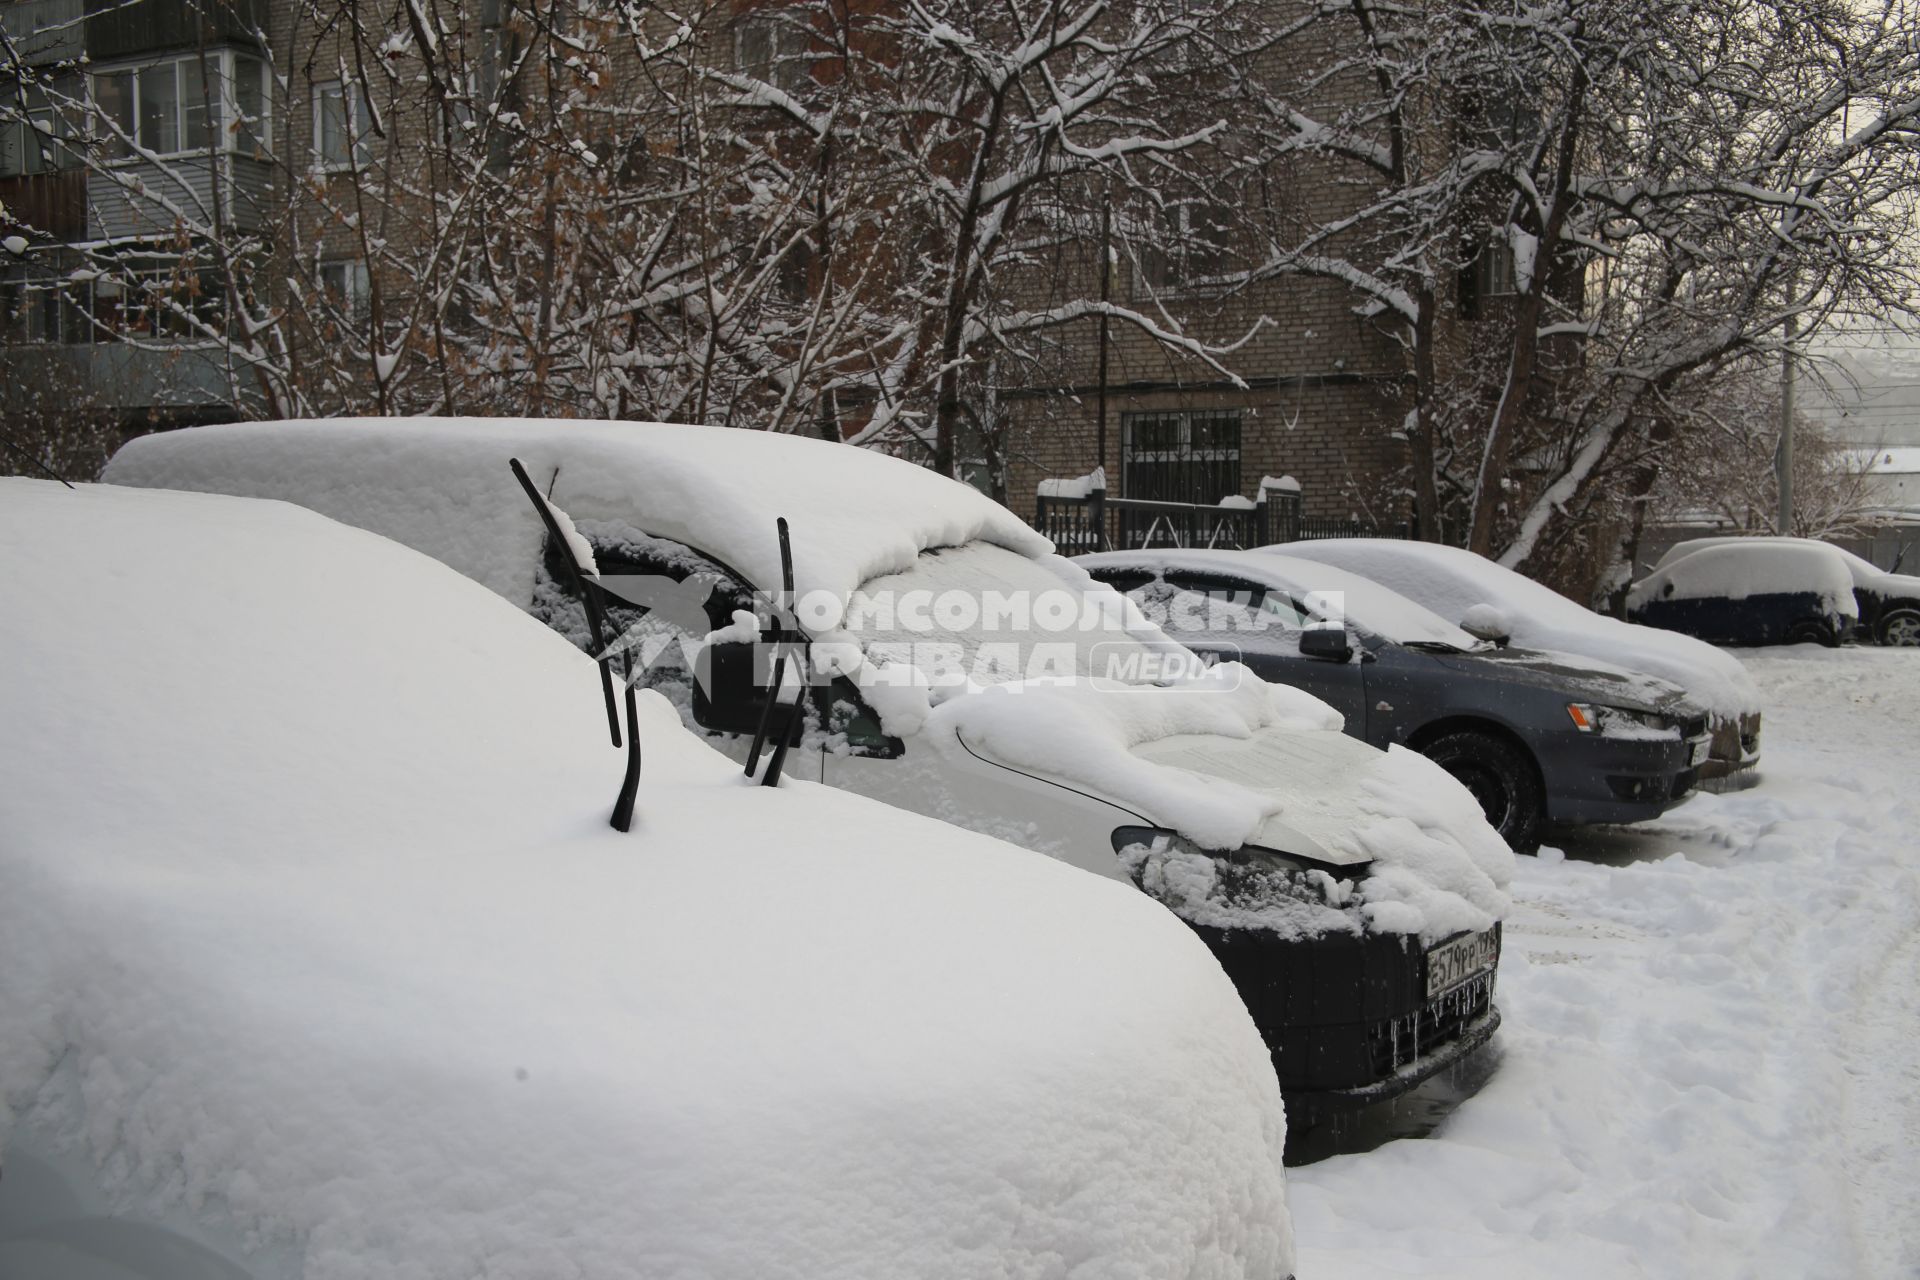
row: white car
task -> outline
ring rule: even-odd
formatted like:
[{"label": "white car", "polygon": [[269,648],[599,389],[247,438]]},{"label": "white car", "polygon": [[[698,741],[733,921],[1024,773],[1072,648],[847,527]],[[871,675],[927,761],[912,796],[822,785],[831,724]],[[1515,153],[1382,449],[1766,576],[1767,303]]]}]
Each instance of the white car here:
[{"label": "white car", "polygon": [[1750,769],[1758,762],[1762,711],[1758,689],[1737,659],[1698,639],[1603,616],[1514,571],[1468,550],[1420,542],[1365,538],[1314,540],[1277,545],[1266,550],[1339,567],[1384,585],[1480,636],[1497,637],[1529,649],[1573,654],[1672,682],[1708,711],[1713,737],[1710,757],[1700,770],[1701,778],[1722,778]]},{"label": "white car", "polygon": [[1838,559],[1851,578],[1858,619],[1857,637],[1870,639],[1885,645],[1905,647],[1920,646],[1920,576],[1884,571],[1858,555],[1820,540],[1766,536],[1716,536],[1690,539],[1676,543],[1655,564],[1649,576],[1666,571],[1678,561],[1696,551],[1729,545],[1754,546],[1816,547]]},{"label": "white car", "polygon": [[757,788],[650,693],[637,700],[646,759],[632,832],[612,831],[603,812],[620,767],[592,698],[593,664],[549,630],[425,556],[280,502],[0,479],[0,653],[0,777],[0,1276],[25,1280],[470,1280],[474,1277],[947,1278],[1056,1275],[1063,1257],[1092,1275],[1282,1278],[1294,1264],[1281,1161],[1286,1120],[1264,1045],[1221,969],[1187,929],[1136,891],[946,824],[804,782]]},{"label": "white car", "polygon": [[[691,425],[505,420],[375,419],[264,423],[172,432],[130,442],[107,469],[108,481],[285,498],[417,547],[587,644],[579,603],[564,589],[577,563],[638,607],[613,611],[627,657],[723,750],[745,759],[768,708],[767,601],[785,586],[777,518],[789,521],[797,668],[808,676],[809,731],[785,762],[786,771],[980,830],[1151,892],[1202,934],[1235,981],[1267,1040],[1295,1117],[1362,1105],[1407,1090],[1486,1041],[1499,1021],[1492,997],[1512,855],[1466,790],[1412,751],[1382,751],[1340,734],[1340,716],[1311,695],[1265,683],[1240,666],[1210,669],[1006,510],[969,488],[897,459],[816,439]],[[552,539],[508,466],[514,458],[570,526]]]}]

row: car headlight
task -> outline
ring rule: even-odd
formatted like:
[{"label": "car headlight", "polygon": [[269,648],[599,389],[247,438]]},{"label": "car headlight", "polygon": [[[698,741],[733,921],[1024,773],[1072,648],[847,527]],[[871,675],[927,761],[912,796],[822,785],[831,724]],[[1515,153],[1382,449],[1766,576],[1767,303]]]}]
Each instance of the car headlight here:
[{"label": "car headlight", "polygon": [[1566,709],[1577,731],[1612,737],[1667,737],[1678,735],[1677,722],[1661,714],[1598,704],[1568,703]]}]

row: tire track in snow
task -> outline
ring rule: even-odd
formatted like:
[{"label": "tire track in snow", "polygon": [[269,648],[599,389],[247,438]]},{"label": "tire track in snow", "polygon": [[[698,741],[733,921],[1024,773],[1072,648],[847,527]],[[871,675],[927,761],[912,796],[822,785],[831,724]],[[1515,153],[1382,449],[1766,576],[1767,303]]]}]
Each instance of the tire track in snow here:
[{"label": "tire track in snow", "polygon": [[1920,874],[1911,849],[1920,813],[1920,654],[1802,649],[1744,657],[1769,694],[1763,783],[1751,790],[1698,797],[1658,823],[1609,840],[1596,861],[1522,860],[1500,998],[1507,1013],[1501,1071],[1434,1136],[1294,1171],[1302,1273],[1319,1276],[1454,1275],[1465,1277],[1816,1277],[1852,1280],[1920,1275],[1920,1127]]}]

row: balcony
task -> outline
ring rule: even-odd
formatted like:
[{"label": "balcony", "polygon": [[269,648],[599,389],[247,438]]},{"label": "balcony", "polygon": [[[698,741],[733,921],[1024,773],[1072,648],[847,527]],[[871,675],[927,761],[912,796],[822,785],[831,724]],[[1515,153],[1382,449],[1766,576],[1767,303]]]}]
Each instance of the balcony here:
[{"label": "balcony", "polygon": [[69,389],[83,404],[132,416],[153,412],[225,415],[234,402],[222,353],[193,347],[137,346],[118,342],[80,345],[36,344],[0,346],[0,389],[9,385]]},{"label": "balcony", "polygon": [[183,229],[194,235],[210,235],[216,226],[243,232],[259,231],[267,221],[274,179],[268,162],[219,152],[204,152],[156,160],[119,162],[88,174],[85,201],[92,213],[87,235],[95,239],[160,238],[173,236]]},{"label": "balcony", "polygon": [[236,44],[260,47],[267,27],[267,0],[138,0],[137,4],[120,0],[85,0],[86,52],[96,63],[176,50]]},{"label": "balcony", "polygon": [[83,0],[19,0],[12,4],[0,5],[0,26],[22,65],[41,65],[78,59],[82,55],[85,18]]},{"label": "balcony", "polygon": [[0,178],[0,205],[7,213],[0,223],[10,229],[21,228],[60,240],[79,240],[87,234],[87,180],[83,171],[73,170]]}]

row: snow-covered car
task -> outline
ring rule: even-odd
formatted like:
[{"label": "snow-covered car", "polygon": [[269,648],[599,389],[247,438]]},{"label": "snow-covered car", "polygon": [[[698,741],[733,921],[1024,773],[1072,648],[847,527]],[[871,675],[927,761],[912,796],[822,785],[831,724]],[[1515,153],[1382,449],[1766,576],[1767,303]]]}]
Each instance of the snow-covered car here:
[{"label": "snow-covered car", "polygon": [[1137,892],[975,833],[810,783],[755,787],[651,693],[637,700],[646,761],[631,833],[603,821],[620,760],[607,746],[590,662],[547,628],[423,555],[284,503],[0,478],[0,654],[0,753],[0,1275],[21,1280],[467,1280],[477,1277],[949,1277],[1056,1275],[1064,1257],[1089,1275],[1281,1278],[1293,1268],[1282,1167],[1285,1115],[1264,1044],[1216,961],[1181,924]]},{"label": "snow-covered car", "polygon": [[1820,540],[1755,535],[1706,537],[1684,540],[1671,547],[1652,568],[1657,573],[1695,551],[1722,545],[1810,545],[1824,548],[1840,558],[1851,574],[1858,621],[1854,636],[1893,646],[1920,646],[1920,576],[1884,571],[1860,556]]},{"label": "snow-covered car", "polygon": [[1692,637],[1603,616],[1512,570],[1466,549],[1392,539],[1329,539],[1276,545],[1271,551],[1340,567],[1390,588],[1478,636],[1497,637],[1532,650],[1571,654],[1673,682],[1709,712],[1712,752],[1699,772],[1703,779],[1724,778],[1751,768],[1759,759],[1762,712],[1759,691],[1738,659]]},{"label": "snow-covered car", "polygon": [[1096,578],[1128,593],[1156,622],[1194,649],[1237,659],[1267,679],[1305,689],[1343,713],[1345,732],[1380,747],[1403,743],[1432,759],[1467,786],[1510,846],[1522,852],[1536,848],[1544,825],[1631,822],[1658,816],[1686,795],[1710,747],[1706,714],[1676,685],[1589,660],[1481,641],[1396,592],[1333,566],[1276,554],[1231,550],[1141,550],[1100,553],[1076,559]]},{"label": "snow-covered car", "polygon": [[[986,832],[1147,890],[1206,938],[1255,1015],[1296,1118],[1362,1105],[1409,1089],[1487,1041],[1500,1020],[1493,996],[1512,855],[1464,788],[1414,751],[1381,751],[1339,733],[1340,716],[1311,695],[1266,683],[1237,665],[1208,668],[1003,507],[968,487],[896,458],[809,438],[701,426],[511,420],[375,419],[233,425],[154,435],[126,445],[105,473],[111,482],[282,497],[406,543],[455,567],[584,644],[588,633],[560,558],[570,555],[637,604],[612,620],[645,676],[721,749],[745,759],[769,701],[768,614],[791,615],[807,675],[807,733],[786,759],[787,771]],[[550,538],[508,467],[516,457],[572,527]],[[768,609],[786,583],[776,517],[789,520],[793,598]]]},{"label": "snow-covered car", "polygon": [[1754,541],[1703,547],[1673,560],[1631,586],[1625,605],[1630,622],[1677,632],[1713,643],[1749,646],[1802,643],[1836,646],[1849,637],[1859,619],[1853,575],[1836,550],[1816,541]]}]

